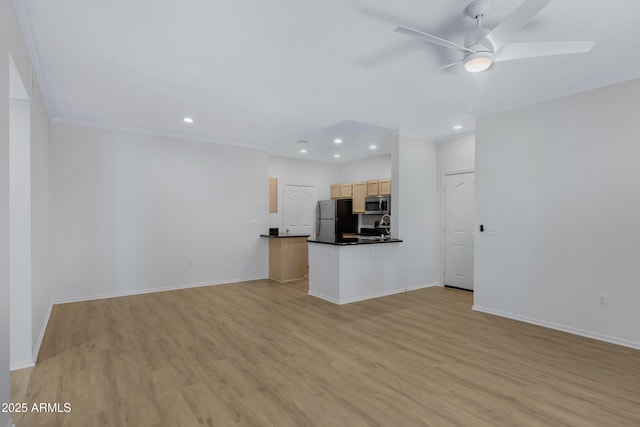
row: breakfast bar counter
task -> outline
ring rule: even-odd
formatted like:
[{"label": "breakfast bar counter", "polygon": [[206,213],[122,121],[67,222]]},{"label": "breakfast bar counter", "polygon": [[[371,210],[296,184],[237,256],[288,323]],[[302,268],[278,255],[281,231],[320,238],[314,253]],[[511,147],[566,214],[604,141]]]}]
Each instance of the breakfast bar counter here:
[{"label": "breakfast bar counter", "polygon": [[372,244],[385,243],[397,243],[402,242],[402,240],[393,238],[386,237],[370,236],[355,236],[357,237],[337,238],[338,239],[323,240],[309,239],[309,242],[324,244],[341,246],[352,245]]},{"label": "breakfast bar counter", "polygon": [[354,238],[325,241],[309,240],[308,246],[309,264],[309,295],[337,304],[344,304],[371,298],[379,297],[405,291],[397,288],[397,257],[400,239],[382,238],[374,238],[367,236],[360,236]]}]

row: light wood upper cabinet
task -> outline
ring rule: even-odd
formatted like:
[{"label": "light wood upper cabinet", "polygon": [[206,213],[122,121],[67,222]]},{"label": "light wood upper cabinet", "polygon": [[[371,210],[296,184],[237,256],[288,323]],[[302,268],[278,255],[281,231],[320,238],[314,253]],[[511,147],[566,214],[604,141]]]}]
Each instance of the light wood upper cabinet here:
[{"label": "light wood upper cabinet", "polygon": [[341,198],[350,198],[353,196],[352,191],[352,184],[350,183],[348,184],[341,184],[340,194]]},{"label": "light wood upper cabinet", "polygon": [[367,181],[367,196],[390,195],[391,193],[391,179],[381,179],[379,180],[375,180]]},{"label": "light wood upper cabinet", "polygon": [[331,185],[330,190],[330,199],[353,198],[352,187],[352,183],[346,184],[335,184]]},{"label": "light wood upper cabinet", "polygon": [[369,196],[375,196],[379,195],[379,180],[372,180],[366,182],[366,195]]},{"label": "light wood upper cabinet", "polygon": [[[345,184],[333,184],[330,188],[330,199],[353,198],[353,213],[364,213],[364,197],[368,196],[389,195],[391,194],[391,179],[381,179]],[[362,206],[358,205],[361,198]]]},{"label": "light wood upper cabinet", "polygon": [[277,186],[278,180],[274,177],[270,177],[269,180],[269,213],[277,213]]},{"label": "light wood upper cabinet", "polygon": [[352,204],[352,211],[354,214],[359,213],[365,213],[365,200],[367,184],[366,182],[358,182],[352,184],[353,201]]},{"label": "light wood upper cabinet", "polygon": [[330,188],[330,198],[333,199],[337,199],[341,198],[341,185],[339,184],[332,184]]},{"label": "light wood upper cabinet", "polygon": [[379,180],[379,195],[390,195],[391,193],[391,179],[383,179]]}]

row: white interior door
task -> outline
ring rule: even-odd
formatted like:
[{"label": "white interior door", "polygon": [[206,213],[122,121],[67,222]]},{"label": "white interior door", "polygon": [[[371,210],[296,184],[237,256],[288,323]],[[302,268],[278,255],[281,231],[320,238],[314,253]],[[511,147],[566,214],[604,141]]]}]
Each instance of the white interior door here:
[{"label": "white interior door", "polygon": [[316,195],[315,187],[311,186],[291,185],[285,184],[283,192],[283,233],[287,230],[292,234],[307,234],[313,237],[315,229],[314,225],[315,221]]},{"label": "white interior door", "polygon": [[445,175],[445,217],[444,232],[445,238],[444,257],[445,261],[444,284],[450,286],[473,290],[473,258],[474,222],[475,172]]}]

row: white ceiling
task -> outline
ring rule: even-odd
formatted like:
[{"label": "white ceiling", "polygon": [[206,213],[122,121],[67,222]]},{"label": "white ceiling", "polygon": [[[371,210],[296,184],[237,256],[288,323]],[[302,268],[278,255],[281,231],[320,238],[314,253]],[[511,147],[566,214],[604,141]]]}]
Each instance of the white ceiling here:
[{"label": "white ceiling", "polygon": [[[330,131],[343,122],[366,124],[424,138],[437,139],[451,136],[453,124],[464,124],[463,133],[473,129],[475,116],[640,76],[640,2],[633,0],[554,0],[510,41],[597,41],[591,53],[497,63],[485,73],[469,74],[460,67],[414,76],[459,59],[457,52],[392,32],[397,25],[409,26],[459,42],[475,23],[462,13],[469,0],[323,0],[217,0],[115,0],[91,1],[69,0],[16,0],[52,118],[132,128],[213,141],[256,145],[271,148],[281,144],[293,144],[315,132]],[[483,22],[489,29],[521,4],[522,0],[494,0],[494,8]],[[185,125],[181,120],[186,114],[195,117],[195,124]]]},{"label": "white ceiling", "polygon": [[[377,156],[390,154],[392,141],[397,137],[397,131],[354,121],[343,121],[343,122],[304,134],[300,140],[293,140],[276,145],[271,150],[271,154],[275,156],[330,162],[343,163]],[[307,151],[301,153],[303,149]]]}]

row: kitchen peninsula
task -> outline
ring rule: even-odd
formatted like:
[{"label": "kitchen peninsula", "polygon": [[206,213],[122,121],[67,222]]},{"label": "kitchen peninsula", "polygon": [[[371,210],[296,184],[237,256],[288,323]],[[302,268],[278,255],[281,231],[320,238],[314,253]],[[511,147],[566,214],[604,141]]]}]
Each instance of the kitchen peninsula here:
[{"label": "kitchen peninsula", "polygon": [[397,288],[397,278],[395,274],[396,257],[398,245],[402,240],[387,237],[383,238],[371,236],[356,236],[358,237],[323,240],[309,240],[308,250],[309,260],[309,295],[337,304],[343,304],[392,294],[405,291]]}]

